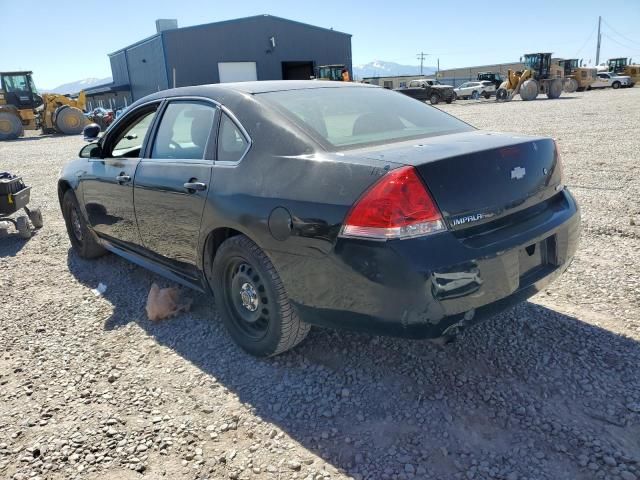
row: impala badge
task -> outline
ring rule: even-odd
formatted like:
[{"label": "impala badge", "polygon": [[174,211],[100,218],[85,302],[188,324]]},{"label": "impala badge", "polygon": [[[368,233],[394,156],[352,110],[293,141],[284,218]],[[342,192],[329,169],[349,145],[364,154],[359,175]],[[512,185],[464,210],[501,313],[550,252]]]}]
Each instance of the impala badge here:
[{"label": "impala badge", "polygon": [[511,172],[511,179],[519,180],[520,179],[524,178],[526,172],[525,168],[521,167],[515,167]]}]

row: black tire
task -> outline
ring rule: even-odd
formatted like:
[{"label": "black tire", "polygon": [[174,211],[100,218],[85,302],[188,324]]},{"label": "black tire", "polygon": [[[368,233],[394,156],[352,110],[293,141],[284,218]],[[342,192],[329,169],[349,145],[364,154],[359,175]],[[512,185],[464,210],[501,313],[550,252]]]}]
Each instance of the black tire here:
[{"label": "black tire", "polygon": [[80,109],[68,106],[63,106],[58,109],[55,115],[55,128],[61,133],[66,135],[79,134],[83,131],[85,124],[85,117]]},{"label": "black tire", "polygon": [[290,304],[283,284],[275,268],[267,255],[252,241],[243,234],[228,239],[219,247],[212,264],[212,285],[217,305],[226,328],[235,342],[248,353],[260,357],[274,356],[292,348],[301,342],[309,332],[310,326],[298,318],[297,314]]},{"label": "black tire", "polygon": [[453,95],[453,100],[456,101],[457,101],[458,98],[457,93],[454,92]]},{"label": "black tire", "polygon": [[5,112],[0,112],[0,141],[7,140],[12,140],[18,138],[24,134],[24,130],[22,123],[20,119],[16,114],[9,112],[3,111]]},{"label": "black tire", "polygon": [[453,97],[450,97],[445,100],[445,101],[447,104],[451,104],[452,103],[454,99]]},{"label": "black tire", "polygon": [[95,234],[89,227],[81,211],[75,195],[72,190],[67,190],[64,195],[62,203],[62,210],[69,238],[73,248],[77,252],[80,257],[87,259],[95,258],[108,253],[99,243]]},{"label": "black tire", "polygon": [[433,93],[430,97],[430,102],[432,105],[436,105],[439,103],[440,99],[439,95],[435,93]]},{"label": "black tire", "polygon": [[31,230],[29,224],[29,220],[27,216],[20,216],[16,218],[16,228],[19,234],[22,238],[29,239],[32,235]]},{"label": "black tire", "polygon": [[486,90],[483,94],[484,98],[488,100],[489,98],[490,100],[491,94],[491,93],[487,91]]},{"label": "black tire", "polygon": [[43,219],[42,214],[40,208],[31,208],[33,209],[29,209],[28,214],[30,220],[34,227],[34,228],[39,229],[43,227]]},{"label": "black tire", "polygon": [[476,100],[479,98],[479,94],[478,91],[473,91],[471,95],[471,99]]},{"label": "black tire", "polygon": [[504,101],[508,100],[508,92],[506,88],[500,87],[496,92],[496,101]]},{"label": "black tire", "polygon": [[613,89],[617,89],[620,88],[621,85],[619,81],[616,81],[612,83],[612,87]]}]

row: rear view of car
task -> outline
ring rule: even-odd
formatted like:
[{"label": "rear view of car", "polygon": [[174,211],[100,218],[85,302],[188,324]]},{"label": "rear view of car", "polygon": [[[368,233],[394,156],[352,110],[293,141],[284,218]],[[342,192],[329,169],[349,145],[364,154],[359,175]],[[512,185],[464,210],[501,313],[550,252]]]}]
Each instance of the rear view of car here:
[{"label": "rear view of car", "polygon": [[[377,87],[338,82],[286,81],[191,87],[160,92],[133,104],[97,142],[84,148],[81,157],[64,168],[59,183],[59,195],[72,245],[79,255],[89,258],[112,251],[183,284],[216,295],[215,304],[232,338],[245,350],[257,356],[277,355],[303,341],[311,325],[415,338],[446,337],[543,289],[567,268],[576,250],[580,228],[578,205],[564,185],[557,147],[553,139],[483,132],[435,108],[404,95]],[[172,222],[164,221],[169,211],[174,213]]]}]

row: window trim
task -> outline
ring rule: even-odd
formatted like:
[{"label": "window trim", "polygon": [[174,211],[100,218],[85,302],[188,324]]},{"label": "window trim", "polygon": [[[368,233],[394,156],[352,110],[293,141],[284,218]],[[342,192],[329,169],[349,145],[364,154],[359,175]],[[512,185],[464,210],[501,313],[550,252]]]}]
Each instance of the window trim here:
[{"label": "window trim", "polygon": [[[216,148],[215,155],[216,159],[214,163],[221,166],[236,166],[241,163],[251,149],[253,144],[253,142],[247,131],[231,111],[223,105],[220,106],[221,114],[219,117],[216,136]],[[223,115],[226,114],[232,122],[245,138],[247,145],[243,153],[237,161],[217,160],[218,152],[218,142]]]},{"label": "window trim", "polygon": [[[179,97],[164,97],[163,104],[158,114],[158,119],[154,125],[152,137],[149,138],[149,143],[142,157],[143,161],[169,162],[192,163],[198,163],[205,162],[209,163],[214,162],[217,152],[217,123],[219,123],[221,105],[217,102],[211,99],[204,97],[183,96]],[[214,111],[214,118],[211,128],[211,132],[204,150],[204,158],[198,159],[183,159],[177,158],[173,159],[161,158],[152,158],[152,153],[162,119],[168,106],[173,103],[179,103],[181,102],[206,103],[212,104]]]},{"label": "window trim", "polygon": [[[155,111],[156,114],[162,109],[164,101],[163,99],[154,99],[139,105],[134,109],[122,116],[110,125],[105,134],[100,140],[99,143],[103,151],[103,156],[106,152],[105,147],[111,148],[110,155],[112,152],[112,137],[119,134],[121,126],[127,118],[134,116],[141,111],[154,104],[158,105]],[[156,115],[145,135],[141,148],[139,157],[120,157],[104,156],[100,159],[87,159],[91,161],[102,161],[112,159],[139,159],[144,157],[149,139],[150,133],[154,130],[157,119],[157,115]]]}]

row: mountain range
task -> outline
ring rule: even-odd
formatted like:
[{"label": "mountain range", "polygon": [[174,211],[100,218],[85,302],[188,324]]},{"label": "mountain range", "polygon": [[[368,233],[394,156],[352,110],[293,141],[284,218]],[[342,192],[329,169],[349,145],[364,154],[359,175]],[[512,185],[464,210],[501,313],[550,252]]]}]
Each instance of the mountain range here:
[{"label": "mountain range", "polygon": [[[354,79],[359,80],[365,77],[381,76],[420,75],[420,66],[412,65],[404,65],[393,62],[377,60],[367,63],[353,66],[353,71]],[[111,77],[100,78],[90,77],[76,81],[66,83],[50,89],[43,88],[39,89],[44,93],[75,94],[84,89],[98,85],[107,84],[113,82]],[[436,72],[436,68],[432,66],[423,66],[423,75],[430,75]]]},{"label": "mountain range", "polygon": [[99,78],[91,77],[80,80],[63,84],[51,89],[38,89],[44,93],[75,94],[84,89],[99,85],[111,83],[112,79],[111,77]]},{"label": "mountain range", "polygon": [[[392,62],[376,60],[367,64],[355,65],[353,67],[353,75],[356,80],[360,80],[365,77],[383,76],[420,75],[420,66],[412,65],[404,65]],[[430,66],[424,66],[422,72],[423,75],[430,75],[436,72],[436,67]]]}]

